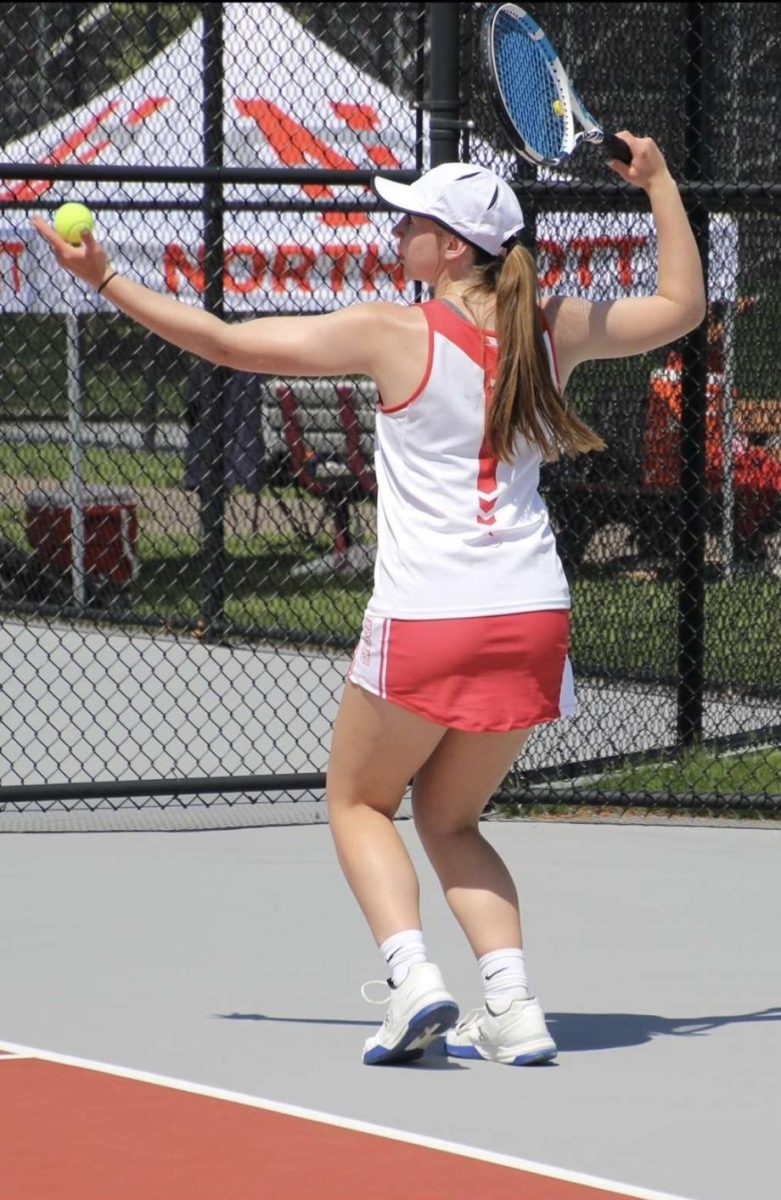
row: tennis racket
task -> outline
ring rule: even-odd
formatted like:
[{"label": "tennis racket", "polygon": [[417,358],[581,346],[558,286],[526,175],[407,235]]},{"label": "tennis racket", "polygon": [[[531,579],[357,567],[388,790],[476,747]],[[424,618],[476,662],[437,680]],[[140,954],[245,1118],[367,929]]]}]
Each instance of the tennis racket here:
[{"label": "tennis racket", "polygon": [[601,145],[610,157],[629,165],[632,155],[626,142],[603,129],[585,107],[573,88],[554,48],[543,31],[524,9],[513,3],[499,3],[490,7],[484,16],[481,34],[481,53],[484,71],[499,116],[517,152],[532,164],[557,167],[583,142]]}]

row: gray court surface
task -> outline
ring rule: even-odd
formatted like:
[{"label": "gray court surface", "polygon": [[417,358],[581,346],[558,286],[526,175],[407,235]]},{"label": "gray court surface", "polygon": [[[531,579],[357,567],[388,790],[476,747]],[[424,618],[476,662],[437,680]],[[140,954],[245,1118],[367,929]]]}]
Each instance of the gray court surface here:
[{"label": "gray court surface", "polygon": [[[486,1063],[452,1062],[433,1052],[417,1066],[367,1069],[359,1061],[363,1041],[383,1013],[362,1001],[359,985],[383,974],[376,950],[339,872],[325,825],[173,833],[9,834],[0,839],[1,943],[0,1040],[156,1073],[426,1135],[696,1200],[777,1200],[781,1115],[781,830],[487,821],[483,830],[506,857],[522,892],[531,978],[561,1049],[556,1065],[515,1070]],[[476,968],[418,847],[410,821],[397,824],[420,869],[429,949],[465,1011],[480,1000]]]}]

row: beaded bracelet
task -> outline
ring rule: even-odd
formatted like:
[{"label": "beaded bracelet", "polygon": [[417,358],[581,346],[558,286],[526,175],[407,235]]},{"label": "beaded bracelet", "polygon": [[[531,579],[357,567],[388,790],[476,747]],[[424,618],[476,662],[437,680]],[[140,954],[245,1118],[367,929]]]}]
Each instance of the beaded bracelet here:
[{"label": "beaded bracelet", "polygon": [[115,269],[106,279],[104,279],[97,289],[97,294],[100,294],[110,281],[120,273]]}]

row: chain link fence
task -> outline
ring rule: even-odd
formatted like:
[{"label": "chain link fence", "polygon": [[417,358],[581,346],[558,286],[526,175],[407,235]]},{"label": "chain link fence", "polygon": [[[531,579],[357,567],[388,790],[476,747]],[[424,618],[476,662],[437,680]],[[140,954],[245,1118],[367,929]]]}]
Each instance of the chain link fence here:
[{"label": "chain link fence", "polygon": [[[236,321],[278,312],[321,312],[355,299],[416,299],[401,277],[386,215],[366,185],[377,169],[415,174],[443,156],[481,162],[514,182],[536,240],[541,287],[601,298],[653,289],[654,238],[645,199],[618,183],[595,151],[578,152],[566,177],[536,172],[511,153],[486,99],[477,52],[484,4],[31,4],[3,5],[0,203],[0,672],[0,825],[73,823],[323,819],[320,801],[332,719],[370,588],[376,535],[372,387],[366,380],[275,380],[213,368],[160,342],[62,274],[28,220],[74,198],[88,203],[117,268],[157,289]],[[780,104],[781,20],[772,4],[537,4],[534,12],[605,126],[654,135],[681,184],[708,271],[709,320],[679,345],[630,360],[585,364],[571,379],[569,398],[608,441],[606,452],[545,467],[543,485],[574,596],[572,655],[582,703],[576,719],[539,730],[496,801],[505,806],[778,814],[781,804],[781,382],[779,378],[779,150],[761,137]],[[623,59],[603,48],[627,43],[644,49]]]}]

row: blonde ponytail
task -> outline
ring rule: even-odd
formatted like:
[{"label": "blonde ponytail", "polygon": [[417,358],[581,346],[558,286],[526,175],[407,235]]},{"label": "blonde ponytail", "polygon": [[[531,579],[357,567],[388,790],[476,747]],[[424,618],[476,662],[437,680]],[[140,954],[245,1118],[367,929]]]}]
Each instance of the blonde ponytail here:
[{"label": "blonde ponytail", "polygon": [[496,313],[495,322],[499,351],[493,398],[487,421],[487,438],[493,452],[500,461],[510,462],[516,453],[516,440],[519,436],[538,448],[545,459],[554,460],[563,452],[571,456],[606,447],[599,435],[567,408],[555,385],[544,340],[535,261],[527,249],[517,242],[504,258],[485,261],[476,267],[481,278],[473,290],[495,294]]}]

